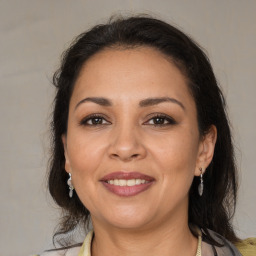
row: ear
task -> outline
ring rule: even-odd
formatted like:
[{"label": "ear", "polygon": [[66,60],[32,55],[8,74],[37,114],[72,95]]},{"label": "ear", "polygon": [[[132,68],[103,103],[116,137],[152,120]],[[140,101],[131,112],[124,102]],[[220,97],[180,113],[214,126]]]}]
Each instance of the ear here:
[{"label": "ear", "polygon": [[66,172],[71,173],[71,169],[68,155],[67,146],[67,141],[66,134],[63,134],[61,138],[62,138],[63,148],[64,148],[65,162],[65,168]]},{"label": "ear", "polygon": [[196,176],[200,176],[201,173],[200,168],[201,168],[203,172],[204,172],[211,162],[214,154],[214,151],[217,138],[217,130],[215,126],[213,124],[208,131],[202,138],[200,142],[198,154],[197,158],[195,174]]}]

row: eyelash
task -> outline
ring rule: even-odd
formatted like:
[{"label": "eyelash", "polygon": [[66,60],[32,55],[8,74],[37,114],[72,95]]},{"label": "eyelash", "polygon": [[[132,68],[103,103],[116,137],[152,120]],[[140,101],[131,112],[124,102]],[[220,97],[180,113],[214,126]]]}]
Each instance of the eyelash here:
[{"label": "eyelash", "polygon": [[[161,114],[156,114],[153,116],[147,121],[142,124],[147,125],[154,125],[155,127],[173,125],[177,124],[177,123],[174,119],[167,115]],[[97,114],[92,114],[94,115],[90,115],[80,121],[79,124],[82,126],[94,126],[107,125],[111,124],[110,122],[106,120],[106,118],[101,115]],[[153,120],[153,122],[157,120],[158,119],[159,119],[165,123],[155,123],[151,124],[149,122]],[[93,123],[93,119],[94,121],[97,119],[101,120],[101,123]],[[91,121],[91,123],[90,124],[87,122]],[[102,122],[106,122],[107,123],[102,123]],[[168,122],[166,123],[164,122]]]},{"label": "eyelash", "polygon": [[[79,124],[83,126],[91,126],[106,125],[111,124],[110,122],[105,119],[107,118],[105,118],[101,115],[97,114],[94,114],[90,115],[81,120]],[[88,123],[89,121],[94,122],[92,121],[97,119],[99,119],[103,121],[103,122],[106,121],[107,123],[94,124],[92,123],[90,124]]]},{"label": "eyelash", "polygon": [[[171,117],[167,115],[163,114],[156,114],[152,117],[146,122],[143,124],[150,125],[155,125],[153,126],[157,127],[165,126],[174,125],[178,123]],[[160,123],[156,124],[157,123],[149,124],[149,122],[153,120],[157,121],[155,120],[157,119],[161,119],[164,123]],[[165,123],[166,121],[168,122],[166,123]]]}]

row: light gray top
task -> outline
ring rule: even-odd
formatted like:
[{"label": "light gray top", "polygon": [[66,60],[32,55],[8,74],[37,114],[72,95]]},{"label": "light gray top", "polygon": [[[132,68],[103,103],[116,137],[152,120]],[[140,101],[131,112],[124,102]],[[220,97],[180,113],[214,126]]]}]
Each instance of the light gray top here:
[{"label": "light gray top", "polygon": [[[223,237],[215,232],[210,230],[208,230],[210,234],[215,240],[221,244],[225,245],[221,247],[213,246],[205,241],[202,241],[202,246],[201,251],[202,256],[242,256],[241,254],[235,246]],[[86,256],[91,256],[91,243],[93,235],[93,231],[90,231],[87,235],[84,242],[82,251],[80,246],[64,250],[58,250],[49,252],[45,252],[40,256],[81,256],[79,255]]]}]

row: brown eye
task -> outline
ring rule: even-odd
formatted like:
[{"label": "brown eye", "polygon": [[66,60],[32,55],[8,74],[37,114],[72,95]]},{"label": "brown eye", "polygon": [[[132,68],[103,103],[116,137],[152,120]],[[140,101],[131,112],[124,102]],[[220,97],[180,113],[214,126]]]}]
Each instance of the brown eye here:
[{"label": "brown eye", "polygon": [[157,117],[155,118],[152,119],[152,120],[155,125],[164,124],[169,122],[165,119],[167,118]]},{"label": "brown eye", "polygon": [[158,115],[156,116],[155,116],[150,119],[146,122],[147,125],[162,126],[168,125],[172,125],[176,124],[176,121],[172,118],[168,116],[164,115]]},{"label": "brown eye", "polygon": [[89,116],[83,119],[80,123],[80,125],[91,126],[106,125],[111,123],[106,120],[106,119],[101,116],[93,115],[94,116]]},{"label": "brown eye", "polygon": [[86,122],[89,124],[96,125],[102,124],[103,123],[103,119],[101,118],[92,118]]}]

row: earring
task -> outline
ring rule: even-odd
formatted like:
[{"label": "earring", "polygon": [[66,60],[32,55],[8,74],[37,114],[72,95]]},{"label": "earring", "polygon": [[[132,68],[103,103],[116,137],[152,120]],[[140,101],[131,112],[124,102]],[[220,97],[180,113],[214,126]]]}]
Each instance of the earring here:
[{"label": "earring", "polygon": [[203,193],[203,186],[204,188],[203,181],[203,172],[202,168],[199,168],[200,172],[201,172],[200,177],[200,183],[198,187],[198,192],[201,197]]},{"label": "earring", "polygon": [[67,184],[69,187],[69,197],[72,198],[73,194],[74,186],[73,188],[72,181],[72,177],[70,172],[69,175],[69,179],[67,180]]}]

